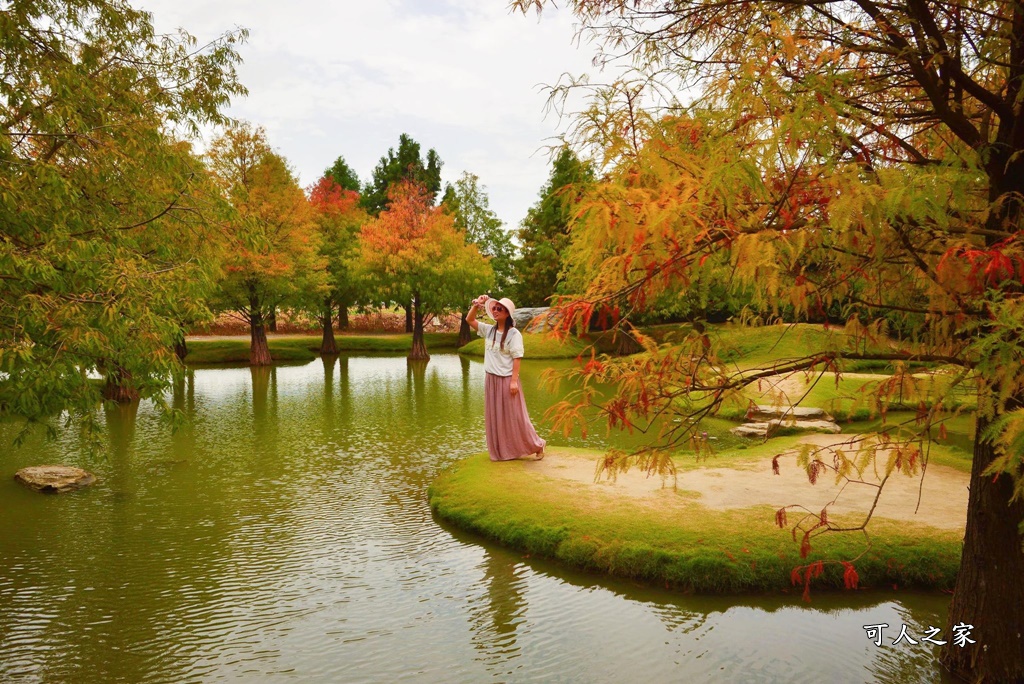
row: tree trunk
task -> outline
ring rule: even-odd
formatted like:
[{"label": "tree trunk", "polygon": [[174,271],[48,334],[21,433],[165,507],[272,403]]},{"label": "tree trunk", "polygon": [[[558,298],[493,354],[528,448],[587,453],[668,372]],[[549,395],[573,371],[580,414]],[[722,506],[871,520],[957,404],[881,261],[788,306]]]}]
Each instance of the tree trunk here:
[{"label": "tree trunk", "polygon": [[461,318],[459,334],[457,343],[457,347],[461,347],[470,342],[472,338],[472,331],[467,321],[467,313],[463,311]]},{"label": "tree trunk", "polygon": [[424,337],[424,315],[422,311],[422,307],[418,296],[415,296],[413,302],[415,313],[415,325],[413,331],[412,347],[408,358],[414,360],[426,360],[430,358],[425,346]]},{"label": "tree trunk", "polygon": [[[970,682],[1024,682],[1024,556],[1020,525],[1024,519],[1024,501],[1010,502],[1013,491],[1012,477],[1004,474],[994,477],[981,475],[994,458],[993,445],[982,437],[990,421],[979,415],[977,419],[963,551],[944,638],[947,642],[940,650],[940,662],[952,674]],[[985,225],[991,230],[1018,229],[1023,210],[1021,197],[1024,193],[1024,156],[1014,160],[1020,166],[1012,176],[1004,175],[1010,164],[989,162],[990,198],[998,210],[990,212]],[[973,625],[970,636],[976,643],[955,644],[953,629],[960,624]],[[1019,408],[1024,402],[1024,397],[1018,396],[1006,407],[1007,411]],[[998,238],[990,235],[985,242],[991,247]]]},{"label": "tree trunk", "polygon": [[251,303],[250,310],[250,327],[251,331],[250,362],[250,366],[265,366],[272,364],[272,360],[269,350],[266,334],[264,319],[261,311],[255,303]]},{"label": "tree trunk", "polygon": [[346,330],[349,328],[348,307],[348,302],[342,302],[339,304],[338,317],[338,328],[341,330]]},{"label": "tree trunk", "polygon": [[[952,674],[971,682],[1024,682],[1024,554],[1019,526],[1024,518],[1024,501],[1009,502],[1013,492],[1012,477],[1005,475],[981,476],[993,459],[993,445],[981,438],[989,422],[980,416],[977,421],[963,552],[945,633],[941,637],[946,643],[940,650],[940,661]],[[956,644],[954,628],[960,624],[973,625],[968,636],[977,643]]]},{"label": "tree trunk", "polygon": [[408,333],[413,332],[413,304],[411,303],[404,307],[406,319],[405,324],[405,332]]},{"label": "tree trunk", "polygon": [[627,324],[616,332],[616,345],[615,354],[622,356],[628,356],[642,351],[642,347],[629,330],[630,326]]},{"label": "tree trunk", "polygon": [[132,377],[130,372],[119,366],[115,365],[107,374],[105,383],[102,392],[103,399],[123,404],[131,403],[139,398],[138,392],[132,385]]},{"label": "tree trunk", "polygon": [[180,328],[174,343],[174,351],[179,361],[184,362],[188,352],[186,340],[186,336],[184,328]]},{"label": "tree trunk", "polygon": [[325,301],[324,308],[320,320],[323,330],[323,336],[320,351],[321,355],[337,355],[338,351],[335,339],[333,327],[331,302],[329,297]]},{"label": "tree trunk", "polygon": [[270,332],[276,333],[277,329],[276,306],[272,308],[268,318],[267,325]]}]

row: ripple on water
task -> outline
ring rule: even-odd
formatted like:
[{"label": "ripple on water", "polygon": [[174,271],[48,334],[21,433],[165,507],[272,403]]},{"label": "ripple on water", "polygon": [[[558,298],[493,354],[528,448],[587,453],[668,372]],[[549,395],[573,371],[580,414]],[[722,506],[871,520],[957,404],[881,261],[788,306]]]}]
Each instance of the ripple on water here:
[{"label": "ripple on water", "polygon": [[[925,651],[877,649],[864,637],[863,623],[941,624],[944,603],[929,598],[877,603],[851,598],[806,609],[775,600],[696,599],[566,571],[443,529],[427,507],[426,487],[447,463],[483,448],[482,364],[439,354],[424,368],[393,357],[347,358],[287,368],[199,370],[168,399],[191,418],[188,427],[168,435],[152,407],[108,415],[109,460],[85,464],[102,476],[99,485],[66,498],[29,496],[10,483],[0,486],[0,682],[367,681],[747,681],[933,681],[934,659]],[[36,439],[0,462],[11,471],[31,460],[77,453],[76,435],[62,431],[53,443]],[[539,416],[557,397],[537,389],[539,370],[525,363],[522,377],[532,413]],[[0,425],[0,440],[9,439],[9,426]]]}]

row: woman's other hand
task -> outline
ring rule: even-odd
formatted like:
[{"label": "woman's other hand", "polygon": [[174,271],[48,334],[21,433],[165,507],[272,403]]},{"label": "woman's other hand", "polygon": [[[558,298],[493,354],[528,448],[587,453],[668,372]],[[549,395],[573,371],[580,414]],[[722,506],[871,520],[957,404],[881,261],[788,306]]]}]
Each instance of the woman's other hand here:
[{"label": "woman's other hand", "polygon": [[518,379],[513,378],[510,383],[510,394],[515,397],[519,392],[519,383]]}]

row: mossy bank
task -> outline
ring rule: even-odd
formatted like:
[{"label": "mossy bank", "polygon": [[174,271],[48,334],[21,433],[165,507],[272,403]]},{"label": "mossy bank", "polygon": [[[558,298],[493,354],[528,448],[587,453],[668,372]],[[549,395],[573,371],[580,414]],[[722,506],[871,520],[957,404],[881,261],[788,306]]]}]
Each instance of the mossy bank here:
[{"label": "mossy bank", "polygon": [[[554,559],[574,568],[620,576],[694,593],[803,592],[803,585],[794,587],[791,577],[794,568],[818,560],[846,561],[861,555],[865,548],[864,536],[855,533],[831,534],[816,539],[810,557],[803,559],[789,527],[781,529],[775,525],[775,508],[765,505],[716,511],[699,504],[700,492],[678,491],[669,486],[648,497],[624,497],[611,487],[545,475],[539,463],[524,462],[491,463],[484,453],[460,461],[440,475],[429,489],[429,503],[436,516],[457,527],[481,535],[528,554]],[[911,522],[876,519],[871,522],[871,546],[855,563],[860,589],[885,588],[951,589],[959,566],[962,533]],[[823,574],[812,582],[815,589],[844,587],[843,565],[825,562]],[[597,452],[558,448],[563,457],[597,459]]]}]

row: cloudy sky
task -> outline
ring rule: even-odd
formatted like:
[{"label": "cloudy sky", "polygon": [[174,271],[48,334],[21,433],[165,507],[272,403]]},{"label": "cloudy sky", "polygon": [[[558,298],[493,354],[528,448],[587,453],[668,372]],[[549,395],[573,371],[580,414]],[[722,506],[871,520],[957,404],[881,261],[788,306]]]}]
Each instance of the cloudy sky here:
[{"label": "cloudy sky", "polygon": [[288,0],[137,0],[136,4],[152,13],[157,30],[164,32],[182,27],[203,41],[239,26],[250,29],[249,41],[239,49],[244,61],[239,73],[250,95],[232,104],[230,115],[264,126],[272,146],[289,160],[304,187],[313,183],[340,154],[365,182],[378,161],[405,131],[426,149],[434,147],[443,161],[443,181],[452,182],[465,170],[477,174],[488,191],[492,208],[510,229],[522,220],[548,176],[550,159],[544,147],[568,125],[554,113],[545,114],[546,95],[539,86],[555,83],[563,72],[578,74],[591,70],[592,47],[574,44],[574,18],[564,10],[546,12],[542,18],[509,13],[506,0]]}]

